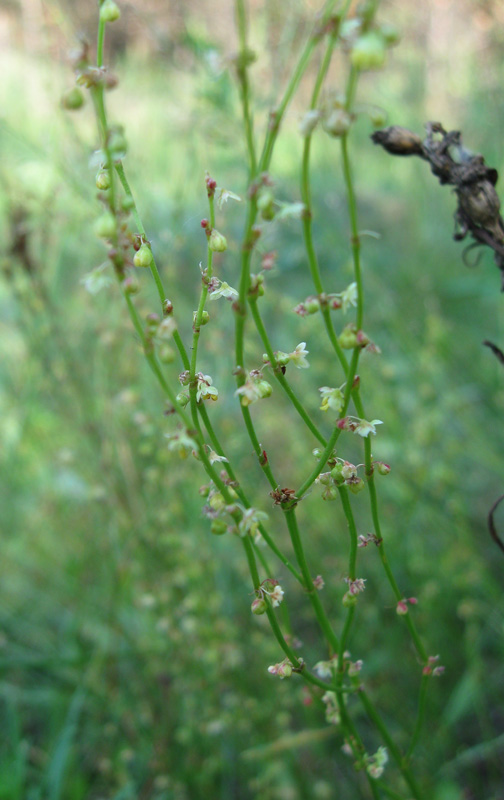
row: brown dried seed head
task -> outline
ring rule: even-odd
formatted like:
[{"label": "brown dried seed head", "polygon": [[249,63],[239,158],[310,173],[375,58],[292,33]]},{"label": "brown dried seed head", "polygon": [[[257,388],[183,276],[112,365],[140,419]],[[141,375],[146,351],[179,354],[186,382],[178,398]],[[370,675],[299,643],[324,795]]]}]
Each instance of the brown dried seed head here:
[{"label": "brown dried seed head", "polygon": [[422,155],[422,140],[417,134],[405,128],[398,126],[392,126],[373,133],[371,137],[374,143],[379,144],[390,153],[396,155]]}]

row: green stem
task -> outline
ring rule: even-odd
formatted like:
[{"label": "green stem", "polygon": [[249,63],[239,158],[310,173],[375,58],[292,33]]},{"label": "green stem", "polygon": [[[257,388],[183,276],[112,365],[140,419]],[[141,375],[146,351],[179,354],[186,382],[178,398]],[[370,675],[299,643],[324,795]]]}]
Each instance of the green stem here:
[{"label": "green stem", "polygon": [[420,687],[418,706],[417,718],[410,745],[408,749],[406,757],[410,759],[418,742],[423,724],[425,713],[427,689],[430,679],[430,675],[422,675]]},{"label": "green stem", "polygon": [[304,582],[304,586],[314,610],[319,625],[329,645],[333,652],[338,653],[340,648],[338,640],[327,617],[322,605],[317,591],[313,584],[313,580],[305,556],[296,518],[295,509],[291,508],[284,512],[292,543],[303,578]]},{"label": "green stem", "polygon": [[421,793],[411,772],[403,756],[390,735],[387,729],[365,691],[361,691],[358,695],[361,702],[368,716],[379,731],[384,741],[399,769],[415,800],[421,800]]},{"label": "green stem", "polygon": [[277,362],[270,342],[258,309],[257,300],[254,298],[250,298],[249,303],[253,319],[264,346],[269,359],[272,370],[275,377],[291,401],[294,407],[303,421],[312,433],[322,445],[326,446],[326,440],[312,421],[301,403],[296,396],[289,383],[282,372],[280,367]]}]

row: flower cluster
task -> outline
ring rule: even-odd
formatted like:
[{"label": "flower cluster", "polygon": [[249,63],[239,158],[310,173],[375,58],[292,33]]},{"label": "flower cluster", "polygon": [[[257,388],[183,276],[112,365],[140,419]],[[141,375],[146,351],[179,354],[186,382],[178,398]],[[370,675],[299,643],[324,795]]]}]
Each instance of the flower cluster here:
[{"label": "flower cluster", "polygon": [[249,372],[249,376],[243,385],[236,390],[235,395],[240,397],[240,401],[242,406],[246,407],[259,400],[269,397],[272,393],[272,387],[263,377],[261,370],[253,370]]},{"label": "flower cluster", "polygon": [[260,615],[266,612],[268,605],[268,599],[274,609],[283,601],[284,591],[277,580],[269,578],[262,582],[258,589],[256,591],[256,596],[251,606],[252,614]]},{"label": "flower cluster", "polygon": [[370,777],[376,779],[380,778],[388,761],[388,754],[386,748],[382,746],[380,746],[374,755],[366,757],[366,770]]},{"label": "flower cluster", "polygon": [[413,597],[408,598],[404,598],[397,603],[396,610],[397,615],[406,615],[408,612],[408,608],[407,604],[416,605],[418,602],[417,598]]},{"label": "flower cluster", "polygon": [[445,667],[441,665],[433,666],[439,661],[440,655],[430,656],[429,655],[427,663],[424,667],[422,671],[423,675],[428,675],[439,676],[443,674],[445,670]]},{"label": "flower cluster", "polygon": [[270,674],[278,676],[281,679],[291,677],[292,673],[296,671],[299,672],[303,667],[303,661],[300,657],[298,660],[300,664],[300,667],[295,667],[290,660],[287,658],[281,662],[268,667],[268,671]]},{"label": "flower cluster", "polygon": [[333,293],[329,294],[323,293],[319,295],[310,295],[303,301],[294,308],[294,312],[303,317],[316,313],[323,307],[328,307],[334,310],[342,309],[343,313],[346,313],[349,307],[356,307],[358,298],[357,289],[357,284],[353,281],[346,289],[339,293]]},{"label": "flower cluster", "polygon": [[380,420],[377,419],[370,421],[351,416],[346,416],[337,421],[337,427],[341,430],[347,430],[357,434],[365,439],[371,433],[376,436],[376,425],[383,424]]}]

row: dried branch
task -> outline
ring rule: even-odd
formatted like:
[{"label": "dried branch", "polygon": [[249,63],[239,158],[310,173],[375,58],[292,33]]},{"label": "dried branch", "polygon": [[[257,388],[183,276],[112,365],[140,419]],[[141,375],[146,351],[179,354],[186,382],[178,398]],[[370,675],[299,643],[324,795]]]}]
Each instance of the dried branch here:
[{"label": "dried branch", "polygon": [[458,201],[458,206],[455,214],[456,226],[454,236],[455,240],[463,240],[469,232],[476,245],[486,245],[494,251],[495,262],[502,272],[502,288],[504,292],[504,221],[500,213],[500,200],[495,188],[498,178],[498,171],[486,165],[483,156],[472,153],[463,146],[460,131],[446,132],[440,123],[431,122],[426,124],[427,136],[423,141],[417,134],[399,126],[394,126],[375,132],[371,137],[374,142],[381,145],[390,154],[404,156],[415,155],[429,162],[433,173],[439,179],[440,183],[454,186]]}]

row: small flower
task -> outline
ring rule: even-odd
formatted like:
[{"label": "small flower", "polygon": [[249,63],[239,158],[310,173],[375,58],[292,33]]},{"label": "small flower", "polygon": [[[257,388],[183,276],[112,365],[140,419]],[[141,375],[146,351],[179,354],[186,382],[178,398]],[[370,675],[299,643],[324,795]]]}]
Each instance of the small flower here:
[{"label": "small flower", "polygon": [[384,424],[379,420],[375,419],[370,422],[366,420],[357,418],[357,417],[346,416],[337,421],[337,427],[342,430],[348,430],[357,434],[364,438],[368,437],[370,433],[376,435],[375,425]]},{"label": "small flower", "polygon": [[268,673],[278,676],[281,680],[287,677],[291,677],[293,669],[293,666],[289,659],[284,659],[284,661],[274,665],[268,667]]},{"label": "small flower", "polygon": [[350,306],[355,307],[357,306],[358,293],[357,292],[357,284],[354,282],[350,283],[345,290],[339,294],[341,301],[343,313],[347,313],[346,312]]},{"label": "small flower", "polygon": [[381,745],[375,754],[367,757],[367,763],[366,770],[371,778],[378,779],[383,774],[385,766],[388,761],[388,756],[387,749]]},{"label": "small flower", "polygon": [[298,344],[293,352],[289,354],[289,360],[293,363],[295,367],[300,368],[308,368],[309,366],[306,356],[307,356],[309,351],[306,350],[306,342],[302,342]]},{"label": "small flower", "polygon": [[362,660],[358,660],[355,662],[350,662],[348,666],[348,674],[350,677],[354,677],[358,675],[359,674],[361,670],[363,665],[363,661]]},{"label": "small flower", "polygon": [[313,585],[316,590],[320,591],[324,588],[325,584],[325,583],[321,575],[318,575],[313,581]]},{"label": "small flower", "polygon": [[178,431],[171,434],[165,434],[165,436],[168,440],[168,448],[170,452],[177,452],[181,458],[186,458],[192,451],[197,450],[197,443],[189,435],[186,431]]},{"label": "small flower", "polygon": [[210,398],[212,400],[217,400],[218,396],[218,390],[212,386],[213,381],[211,377],[207,375],[203,375],[202,373],[197,373],[197,388],[196,399],[198,403],[202,399]]},{"label": "small flower", "polygon": [[328,661],[321,661],[314,665],[314,670],[319,677],[323,679],[331,679],[338,666],[338,656],[334,656]]},{"label": "small flower", "polygon": [[322,402],[320,408],[323,411],[328,411],[329,408],[339,414],[344,405],[344,396],[341,388],[333,388],[325,386],[318,389],[321,394],[321,398]]},{"label": "small flower", "polygon": [[279,606],[282,601],[283,601],[284,591],[278,583],[274,588],[269,594],[272,604],[274,608]]},{"label": "small flower", "polygon": [[349,577],[347,577],[343,580],[349,585],[349,594],[353,596],[359,594],[365,590],[365,584],[367,579],[358,578],[352,579]]},{"label": "small flower", "polygon": [[406,615],[408,612],[407,602],[404,600],[402,600],[397,603],[396,609],[396,613],[399,615]]},{"label": "small flower", "polygon": [[213,280],[217,280],[217,284],[216,288],[212,288],[210,295],[210,300],[215,300],[221,297],[228,299],[233,300],[239,296],[239,292],[230,286],[229,286],[227,282],[223,281],[222,282],[217,279]]},{"label": "small flower", "polygon": [[298,129],[301,136],[306,137],[310,136],[319,121],[320,113],[317,109],[311,109],[306,112],[299,122]]},{"label": "small flower", "polygon": [[213,228],[208,236],[208,248],[213,252],[224,252],[227,248],[227,241],[226,237],[215,228]]},{"label": "small flower", "polygon": [[108,274],[104,274],[104,270],[108,267],[108,262],[107,262],[87,273],[80,281],[80,282],[90,294],[94,295],[114,282]]},{"label": "small flower", "polygon": [[358,547],[362,548],[367,546],[371,542],[375,543],[376,545],[380,544],[382,540],[377,538],[375,534],[369,534],[365,536],[363,535],[358,535]]},{"label": "small flower", "polygon": [[272,393],[272,388],[270,384],[262,378],[262,374],[260,370],[254,370],[249,373],[247,381],[235,391],[235,395],[240,396],[240,401],[242,406],[246,407],[259,400],[269,397]]},{"label": "small flower", "polygon": [[249,534],[254,537],[260,524],[268,519],[268,515],[266,513],[254,508],[249,508],[244,510],[238,526],[238,532],[241,537],[244,537]]},{"label": "small flower", "polygon": [[216,202],[219,209],[222,209],[223,205],[230,199],[241,202],[241,198],[236,194],[229,190],[222,188],[218,188],[216,191]]},{"label": "small flower", "polygon": [[251,610],[253,614],[257,615],[261,615],[265,613],[267,609],[267,601],[262,597],[256,597],[253,601],[251,605]]},{"label": "small flower", "polygon": [[211,464],[223,462],[228,463],[228,459],[226,457],[219,455],[215,452],[215,451],[211,450],[208,454],[208,456],[210,463]]},{"label": "small flower", "polygon": [[335,692],[328,691],[322,696],[322,700],[326,707],[326,719],[328,723],[335,724],[339,724],[341,720],[340,715],[337,699]]}]

